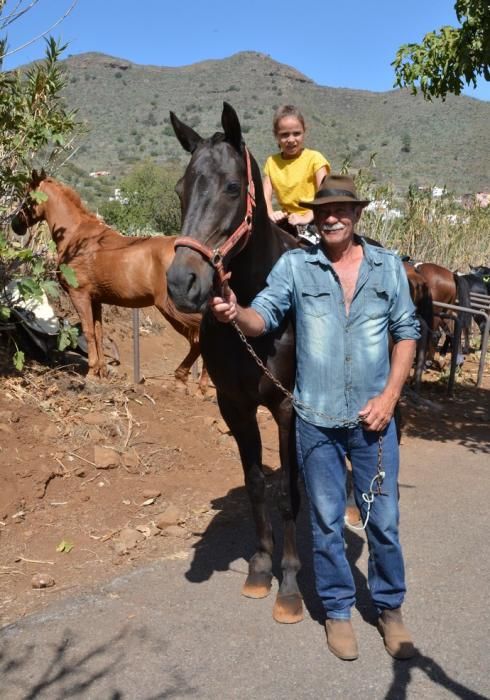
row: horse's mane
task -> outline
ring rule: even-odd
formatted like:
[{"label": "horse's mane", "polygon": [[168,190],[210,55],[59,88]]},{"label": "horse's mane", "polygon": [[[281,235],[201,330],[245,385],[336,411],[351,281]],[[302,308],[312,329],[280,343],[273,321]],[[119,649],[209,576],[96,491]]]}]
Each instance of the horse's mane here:
[{"label": "horse's mane", "polygon": [[52,177],[47,177],[46,182],[50,183],[56,186],[61,190],[65,197],[67,197],[73,205],[77,207],[84,215],[94,218],[98,220],[98,218],[95,213],[90,211],[83,203],[80,196],[77,192],[67,185],[56,179]]}]

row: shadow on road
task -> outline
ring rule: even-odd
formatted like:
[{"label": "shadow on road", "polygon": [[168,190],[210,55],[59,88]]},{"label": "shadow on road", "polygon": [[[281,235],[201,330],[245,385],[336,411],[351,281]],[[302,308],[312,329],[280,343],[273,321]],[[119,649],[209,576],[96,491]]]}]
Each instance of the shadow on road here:
[{"label": "shadow on road", "polygon": [[488,389],[463,386],[456,386],[454,397],[447,397],[445,386],[433,383],[424,385],[419,396],[411,390],[407,391],[404,398],[402,411],[403,419],[403,434],[441,443],[454,442],[463,446],[475,453],[479,452],[490,453],[490,435],[488,429],[490,418],[490,393]]},{"label": "shadow on road", "polygon": [[[215,572],[233,569],[233,562],[242,559],[249,560],[255,551],[255,534],[246,491],[243,486],[230,490],[225,496],[212,500],[213,510],[217,511],[214,517],[193,547],[194,555],[186,575],[187,580],[193,583],[199,583],[209,580]],[[311,536],[304,492],[302,492],[302,504],[297,523],[297,538],[299,555],[302,563],[302,567],[298,576],[298,581],[305,605],[311,618],[323,626],[325,617],[323,607],[316,593],[313,572]],[[346,528],[345,535],[347,556],[352,568],[357,590],[357,607],[364,620],[371,624],[375,624],[376,614],[369,595],[366,577],[356,564],[361,556],[365,543],[364,537]],[[277,471],[267,470],[267,476],[269,509],[273,525],[275,545],[273,560],[273,574],[280,581],[282,577],[280,564],[283,544],[282,525],[273,497],[274,487],[278,477]],[[237,597],[241,586],[237,583]]]},{"label": "shadow on road", "polygon": [[451,692],[454,696],[463,700],[488,700],[488,696],[484,696],[470,689],[448,676],[442,667],[435,662],[432,658],[420,654],[413,659],[406,661],[399,661],[393,660],[393,677],[391,685],[383,700],[406,700],[408,697],[408,688],[412,679],[412,671],[418,669],[425,673],[429,680],[436,685],[441,687]]},{"label": "shadow on road", "polygon": [[[102,697],[108,700],[120,700],[131,695],[121,690],[110,686],[117,684],[109,680],[122,675],[133,663],[134,649],[145,645],[150,653],[152,641],[143,629],[131,630],[125,626],[120,632],[103,643],[94,645],[81,638],[69,629],[65,629],[61,634],[58,642],[44,642],[42,649],[31,643],[14,654],[9,648],[9,634],[4,635],[0,648],[0,673],[2,689],[1,696],[7,698],[21,698],[25,700],[34,700],[40,698],[89,698]],[[163,700],[167,698],[195,696],[197,691],[189,685],[180,671],[174,668],[168,671],[165,687],[150,695],[145,695],[143,691],[137,696],[143,700]],[[158,654],[165,654],[165,643],[158,641]]]}]

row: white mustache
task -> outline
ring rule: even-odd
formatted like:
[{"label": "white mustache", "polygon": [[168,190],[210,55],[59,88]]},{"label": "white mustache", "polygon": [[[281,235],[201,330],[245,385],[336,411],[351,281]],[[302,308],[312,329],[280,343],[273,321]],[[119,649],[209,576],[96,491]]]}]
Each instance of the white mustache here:
[{"label": "white mustache", "polygon": [[332,225],[324,224],[322,227],[322,231],[335,231],[344,228],[344,226],[339,222],[337,223]]}]

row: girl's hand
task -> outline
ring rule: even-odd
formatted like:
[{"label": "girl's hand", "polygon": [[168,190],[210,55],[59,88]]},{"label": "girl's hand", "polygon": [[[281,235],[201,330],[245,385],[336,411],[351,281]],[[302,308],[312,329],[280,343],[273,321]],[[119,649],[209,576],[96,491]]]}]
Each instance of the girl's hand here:
[{"label": "girl's hand", "polygon": [[287,213],[283,211],[273,211],[271,215],[270,216],[271,220],[277,223],[287,218]]},{"label": "girl's hand", "polygon": [[293,226],[300,225],[305,225],[311,222],[313,218],[312,214],[308,213],[303,215],[297,214],[290,214],[288,217],[288,223]]}]

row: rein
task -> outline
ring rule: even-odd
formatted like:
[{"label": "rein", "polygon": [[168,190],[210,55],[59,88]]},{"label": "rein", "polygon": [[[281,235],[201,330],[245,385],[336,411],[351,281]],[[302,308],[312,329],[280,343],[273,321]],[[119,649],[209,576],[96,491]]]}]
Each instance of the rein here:
[{"label": "rein", "polygon": [[243,247],[246,246],[252,231],[253,214],[255,206],[255,186],[252,176],[250,153],[245,145],[245,157],[247,173],[247,197],[245,217],[242,222],[222,245],[213,249],[191,237],[186,236],[178,237],[174,243],[175,248],[180,247],[188,247],[200,253],[204,258],[208,260],[218,275],[218,282],[225,297],[228,290],[228,281],[231,276],[231,272],[226,272],[223,261],[226,256],[237,244],[244,237]]}]

